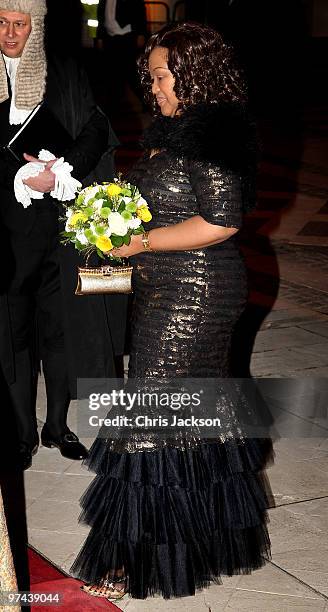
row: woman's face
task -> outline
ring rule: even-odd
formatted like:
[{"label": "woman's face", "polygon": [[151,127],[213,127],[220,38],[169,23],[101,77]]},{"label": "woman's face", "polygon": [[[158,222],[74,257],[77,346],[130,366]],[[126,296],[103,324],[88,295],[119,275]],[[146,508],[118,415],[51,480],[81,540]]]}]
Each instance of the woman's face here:
[{"label": "woman's face", "polygon": [[179,101],[176,96],[174,90],[174,86],[175,80],[171,72],[168,67],[168,50],[163,47],[155,47],[149,57],[149,70],[152,83],[152,92],[161,110],[162,115],[174,117],[178,108]]}]

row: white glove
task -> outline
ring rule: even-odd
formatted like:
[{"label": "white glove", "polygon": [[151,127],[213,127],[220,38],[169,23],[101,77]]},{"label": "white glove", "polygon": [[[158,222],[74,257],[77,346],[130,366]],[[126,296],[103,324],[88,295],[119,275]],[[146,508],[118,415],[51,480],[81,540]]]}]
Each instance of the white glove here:
[{"label": "white glove", "polygon": [[[35,191],[22,182],[28,178],[38,176],[39,173],[43,171],[47,162],[57,158],[47,150],[41,150],[38,156],[41,162],[29,162],[19,169],[15,177],[14,184],[15,197],[26,209],[31,203],[31,199],[42,199],[45,193]],[[71,175],[73,168],[69,163],[65,162],[63,157],[56,160],[51,169],[55,176],[55,186],[50,195],[54,198],[60,201],[66,201],[74,199],[77,191],[82,185],[79,181],[75,179]]]},{"label": "white glove", "polygon": [[71,173],[74,167],[68,163],[64,161],[64,158],[60,158],[52,165],[51,171],[56,175],[55,182],[55,187],[51,194],[52,197],[57,199],[61,201],[68,201],[74,199],[77,191],[82,185],[78,180],[71,176]]},{"label": "white glove", "polygon": [[31,177],[35,177],[39,175],[39,173],[43,171],[45,164],[36,162],[29,162],[20,168],[16,174],[14,181],[14,189],[16,200],[22,204],[25,209],[31,204],[31,198],[36,199],[42,199],[45,195],[41,192],[35,191],[22,182],[24,180]]}]

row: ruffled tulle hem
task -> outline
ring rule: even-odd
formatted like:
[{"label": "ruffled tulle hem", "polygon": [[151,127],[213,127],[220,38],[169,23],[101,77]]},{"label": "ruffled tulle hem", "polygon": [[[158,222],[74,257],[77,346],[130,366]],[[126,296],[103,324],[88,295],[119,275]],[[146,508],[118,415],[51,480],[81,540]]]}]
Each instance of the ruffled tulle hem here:
[{"label": "ruffled tulle hem", "polygon": [[235,529],[240,530],[255,527],[262,523],[268,503],[267,495],[261,479],[258,475],[248,473],[231,476],[224,481],[216,483],[202,481],[200,490],[176,486],[167,486],[143,485],[126,482],[103,476],[97,476],[88,488],[81,500],[82,510],[79,520],[117,541],[148,541],[152,543],[183,542],[189,538],[206,539],[222,529]]},{"label": "ruffled tulle hem", "polygon": [[265,527],[260,526],[245,530],[226,530],[209,540],[159,544],[127,542],[119,543],[108,540],[100,533],[91,531],[79,555],[71,569],[72,574],[79,579],[91,583],[99,583],[110,572],[123,568],[127,577],[127,591],[131,597],[141,599],[160,594],[167,599],[194,595],[197,590],[207,587],[212,583],[222,584],[221,576],[248,574],[264,565],[270,557],[270,543]]},{"label": "ruffled tulle hem", "polygon": [[99,472],[81,499],[82,511],[80,520],[91,526],[91,531],[71,570],[75,576],[88,582],[99,582],[110,572],[123,568],[128,578],[128,591],[132,597],[141,598],[160,593],[166,598],[190,595],[214,582],[219,583],[221,575],[246,574],[262,566],[270,555],[270,543],[266,525],[270,494],[265,485],[260,471],[264,465],[263,447],[258,440],[231,441],[223,443],[204,444],[194,449],[183,450],[168,447],[154,452],[114,453],[106,451],[106,441],[97,439],[93,446],[87,464],[93,469],[97,468]]},{"label": "ruffled tulle hem", "polygon": [[135,483],[165,485],[175,485],[200,488],[202,482],[216,482],[225,478],[233,473],[248,472],[256,473],[262,471],[268,464],[272,463],[274,454],[271,440],[266,438],[232,438],[222,441],[203,442],[190,448],[186,445],[184,449],[167,446],[157,450],[146,450],[134,452],[113,452],[110,448],[110,440],[103,438],[97,438],[92,445],[88,458],[84,462],[88,469],[96,473]]}]

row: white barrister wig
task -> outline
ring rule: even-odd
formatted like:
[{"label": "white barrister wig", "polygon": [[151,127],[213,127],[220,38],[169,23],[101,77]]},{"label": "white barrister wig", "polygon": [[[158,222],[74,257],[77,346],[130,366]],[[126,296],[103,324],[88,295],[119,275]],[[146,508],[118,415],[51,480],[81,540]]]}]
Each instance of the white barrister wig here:
[{"label": "white barrister wig", "polygon": [[33,17],[44,17],[47,11],[46,4],[45,0],[0,0],[0,9],[13,12],[19,12],[29,14]]},{"label": "white barrister wig", "polygon": [[[15,105],[18,109],[31,110],[42,101],[45,91],[47,66],[44,45],[44,19],[47,9],[45,0],[0,0],[0,10],[14,12],[26,13],[31,15],[32,29],[30,35],[25,45],[18,67],[16,76],[15,97]],[[9,96],[7,81],[7,75],[4,61],[2,53],[0,51],[0,103],[5,101]]]}]

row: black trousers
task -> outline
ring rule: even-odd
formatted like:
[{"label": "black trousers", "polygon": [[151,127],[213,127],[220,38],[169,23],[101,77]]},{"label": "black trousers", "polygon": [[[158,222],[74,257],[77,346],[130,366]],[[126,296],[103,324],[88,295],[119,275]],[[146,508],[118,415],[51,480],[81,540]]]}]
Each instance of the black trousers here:
[{"label": "black trousers", "polygon": [[35,410],[36,402],[37,372],[38,357],[41,357],[45,379],[47,396],[47,426],[53,436],[60,436],[66,429],[66,420],[69,403],[68,379],[65,364],[62,312],[63,306],[60,285],[60,275],[58,255],[58,212],[53,203],[44,200],[33,204],[37,209],[36,220],[32,229],[27,235],[22,232],[11,232],[10,239],[13,271],[8,290],[9,317],[15,356],[15,381],[9,388],[11,398],[15,414],[19,440],[33,446],[38,442],[37,425]]}]

